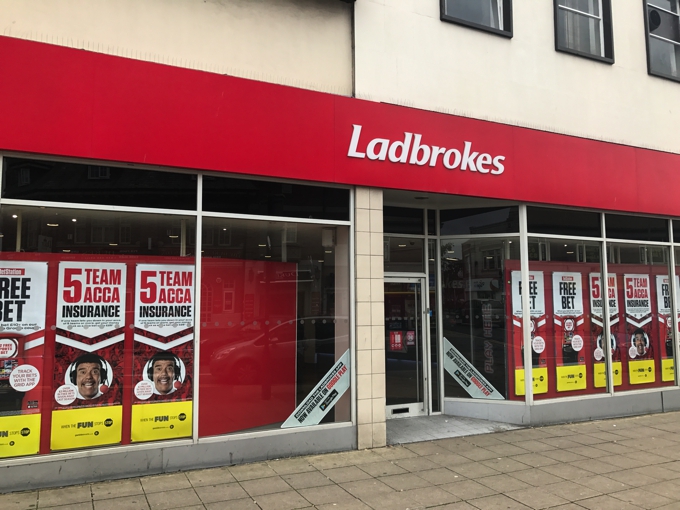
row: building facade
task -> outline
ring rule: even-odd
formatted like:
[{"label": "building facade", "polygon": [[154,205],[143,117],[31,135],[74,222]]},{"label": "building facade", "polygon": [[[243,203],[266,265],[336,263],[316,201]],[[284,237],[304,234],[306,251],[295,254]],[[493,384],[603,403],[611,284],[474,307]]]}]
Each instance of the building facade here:
[{"label": "building facade", "polygon": [[379,1],[296,0],[148,2],[9,0],[1,8],[0,62],[12,74],[2,82],[0,233],[0,462],[2,491],[227,464],[310,453],[386,446],[386,420],[442,413],[532,425],[680,409],[678,353],[680,223],[676,195],[680,148],[676,132],[680,30],[678,0],[529,2],[505,0]]}]

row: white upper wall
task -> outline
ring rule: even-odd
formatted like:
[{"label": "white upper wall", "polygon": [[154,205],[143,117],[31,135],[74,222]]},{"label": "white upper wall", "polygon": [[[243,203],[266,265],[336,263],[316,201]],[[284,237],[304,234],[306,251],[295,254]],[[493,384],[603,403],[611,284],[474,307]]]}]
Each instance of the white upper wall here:
[{"label": "white upper wall", "polygon": [[0,34],[126,57],[345,95],[352,94],[352,62],[351,5],[337,0],[0,0]]},{"label": "white upper wall", "polygon": [[555,51],[553,5],[552,0],[513,0],[513,38],[509,39],[440,20],[440,0],[357,0],[355,8],[355,84],[357,97],[590,138],[680,153],[680,84],[648,75],[642,2],[638,0],[612,0],[613,31],[615,64],[611,65]]}]

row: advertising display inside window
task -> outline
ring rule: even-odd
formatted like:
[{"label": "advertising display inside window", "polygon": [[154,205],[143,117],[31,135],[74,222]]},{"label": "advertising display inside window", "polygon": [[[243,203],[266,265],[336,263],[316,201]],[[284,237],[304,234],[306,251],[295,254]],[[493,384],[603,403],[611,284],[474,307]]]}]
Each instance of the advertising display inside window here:
[{"label": "advertising display inside window", "polygon": [[488,238],[482,239],[450,238],[441,240],[441,259],[444,385],[446,397],[457,397],[501,400],[512,397],[508,366],[514,332],[513,322],[506,321],[506,314],[511,302],[510,280],[507,276],[511,266],[519,269],[519,238]]},{"label": "advertising display inside window", "polygon": [[[533,365],[532,376],[534,398],[539,399],[607,392],[607,348],[603,341],[603,311],[601,273],[601,251],[599,243],[537,238],[529,239],[529,274],[531,317],[531,342]],[[524,378],[515,377],[515,395],[524,395]],[[616,300],[610,297],[609,301],[611,320],[616,323],[615,308]],[[518,267],[511,273],[513,284],[520,279]],[[620,368],[615,366],[614,381],[616,385]],[[612,348],[612,355],[616,360],[618,352]],[[512,294],[518,297],[520,292],[516,291]]]},{"label": "advertising display inside window", "polygon": [[[2,304],[0,338],[0,422],[8,428],[8,438],[0,438],[0,458],[151,440],[191,436],[191,374],[193,363],[192,349],[182,351],[180,345],[193,345],[193,281],[195,240],[188,234],[195,232],[195,217],[6,205],[0,211],[0,297]],[[170,393],[172,400],[188,401],[188,411],[147,406],[141,411],[140,403],[165,401]],[[159,354],[178,347],[172,362]]]},{"label": "advertising display inside window", "polygon": [[322,422],[337,422],[350,420],[349,389],[349,310],[348,227],[286,222],[204,218],[200,324],[201,330],[199,436],[212,436],[231,432],[312,425]]},{"label": "advertising display inside window", "polygon": [[[661,246],[622,244],[611,243],[608,248],[608,271],[616,276],[616,290],[620,305],[619,312],[622,318],[617,325],[613,339],[620,354],[622,365],[622,377],[621,386],[616,388],[617,391],[630,390],[674,384],[675,376],[672,329],[672,293],[669,272],[669,252],[667,247]],[[678,289],[677,276],[675,285]]]}]

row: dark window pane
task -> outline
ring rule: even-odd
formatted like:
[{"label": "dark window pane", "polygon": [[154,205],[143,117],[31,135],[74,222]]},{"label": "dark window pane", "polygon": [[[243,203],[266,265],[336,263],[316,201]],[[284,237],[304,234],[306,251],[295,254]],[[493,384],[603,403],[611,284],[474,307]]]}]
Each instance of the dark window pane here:
[{"label": "dark window pane", "polygon": [[601,237],[600,220],[600,216],[598,213],[581,211],[572,211],[556,209],[536,207],[527,207],[527,214],[528,232],[533,233],[595,237]]},{"label": "dark window pane", "polygon": [[665,242],[669,241],[668,228],[667,220],[655,218],[609,214],[605,214],[606,234],[607,238]]},{"label": "dark window pane", "polygon": [[349,221],[349,189],[332,188],[294,184],[206,176],[203,180],[203,211],[215,212],[318,219],[340,220]]},{"label": "dark window pane", "polygon": [[428,210],[427,213],[427,225],[428,235],[436,235],[436,212],[433,210]]},{"label": "dark window pane", "polygon": [[11,158],[4,158],[2,197],[6,198],[67,203],[81,203],[190,210],[196,210],[196,176],[185,174],[115,167]]},{"label": "dark window pane", "polygon": [[498,208],[457,209],[440,211],[440,221],[441,235],[491,234],[492,233],[515,233],[519,232],[519,221],[518,206]]},{"label": "dark window pane", "polygon": [[[673,235],[674,243],[679,244],[680,244],[680,219],[676,219],[674,220],[673,221]],[[678,261],[679,265],[680,263],[680,258]]]},{"label": "dark window pane", "polygon": [[415,272],[420,273],[424,272],[424,240],[416,238],[400,238],[387,236],[384,238],[385,244],[384,267],[385,272]]},{"label": "dark window pane", "polygon": [[418,209],[391,207],[385,206],[383,212],[383,225],[385,233],[408,234],[420,235],[424,234],[423,217],[423,209]]}]

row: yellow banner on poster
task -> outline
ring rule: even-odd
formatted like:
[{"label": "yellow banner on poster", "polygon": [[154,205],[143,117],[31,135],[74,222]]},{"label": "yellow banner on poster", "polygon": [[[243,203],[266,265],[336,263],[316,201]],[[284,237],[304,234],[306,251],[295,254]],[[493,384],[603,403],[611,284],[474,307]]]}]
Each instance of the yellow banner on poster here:
[{"label": "yellow banner on poster", "polygon": [[62,450],[114,444],[120,443],[122,432],[122,405],[107,406],[59,410],[53,411],[52,415],[51,438],[51,450]]},{"label": "yellow banner on poster", "polygon": [[192,437],[192,401],[181,401],[179,402],[171,402],[140,404],[132,405],[131,441],[136,442]]},{"label": "yellow banner on poster", "polygon": [[[532,372],[533,394],[543,394],[548,392],[548,370],[544,367],[533,367]],[[525,395],[525,380],[524,369],[515,369],[515,395],[520,396]]]},{"label": "yellow banner on poster", "polygon": [[37,454],[40,447],[40,436],[41,414],[24,414],[26,415],[5,416],[0,418],[0,458],[5,458]]},{"label": "yellow banner on poster", "polygon": [[662,381],[665,382],[674,381],[675,379],[674,365],[674,361],[671,357],[667,359],[661,359],[662,371]]},{"label": "yellow banner on poster", "polygon": [[[594,387],[599,388],[605,388],[607,382],[605,364],[603,363],[594,363]],[[622,383],[622,362],[618,361],[612,363],[613,379],[614,386],[620,386]]]},{"label": "yellow banner on poster", "polygon": [[655,382],[655,371],[654,360],[631,360],[629,363],[629,379],[631,385],[652,383]]},{"label": "yellow banner on poster", "polygon": [[570,365],[566,366],[560,366],[556,367],[557,382],[556,386],[557,392],[585,390],[587,387],[587,373],[585,365]]}]

